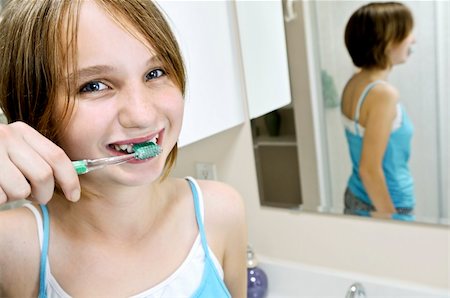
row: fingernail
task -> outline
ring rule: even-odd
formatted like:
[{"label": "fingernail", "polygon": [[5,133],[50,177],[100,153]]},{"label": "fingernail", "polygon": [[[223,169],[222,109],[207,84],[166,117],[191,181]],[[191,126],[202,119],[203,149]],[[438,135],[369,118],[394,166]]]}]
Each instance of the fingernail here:
[{"label": "fingernail", "polygon": [[74,189],[76,190],[72,191],[70,198],[71,201],[75,202],[79,200],[80,198],[80,190],[78,189]]}]

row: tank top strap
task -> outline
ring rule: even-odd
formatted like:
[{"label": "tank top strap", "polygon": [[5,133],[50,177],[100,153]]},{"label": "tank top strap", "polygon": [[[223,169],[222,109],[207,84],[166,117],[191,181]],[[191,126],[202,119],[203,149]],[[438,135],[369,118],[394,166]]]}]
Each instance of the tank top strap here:
[{"label": "tank top strap", "polygon": [[40,249],[41,254],[40,257],[39,282],[39,293],[38,298],[46,298],[46,276],[48,264],[48,258],[49,230],[49,217],[48,210],[46,205],[39,205],[42,212],[42,216],[34,205],[28,203],[23,206],[27,208],[34,214],[36,220],[37,226]]},{"label": "tank top strap", "polygon": [[41,215],[36,207],[30,203],[28,203],[22,206],[25,207],[31,211],[32,211],[33,214],[35,218],[37,226],[38,236],[40,248],[40,251],[42,251],[43,241],[43,223]]},{"label": "tank top strap", "polygon": [[359,128],[358,126],[360,114],[360,110],[363,103],[367,95],[372,88],[376,85],[380,83],[384,83],[384,81],[382,80],[377,80],[368,84],[364,90],[363,91],[358,101],[355,112],[353,121],[354,119],[355,130],[359,136]]},{"label": "tank top strap", "polygon": [[193,196],[196,218],[200,235],[202,246],[206,256],[209,260],[210,256],[209,253],[209,249],[207,243],[206,235],[204,227],[204,209],[203,196],[201,191],[197,183],[194,178],[190,177],[184,178],[187,180],[190,186]]},{"label": "tank top strap", "polygon": [[43,242],[41,251],[40,268],[40,279],[39,298],[47,298],[46,289],[46,279],[48,256],[49,233],[49,216],[47,206],[42,204],[40,205],[43,215]]}]

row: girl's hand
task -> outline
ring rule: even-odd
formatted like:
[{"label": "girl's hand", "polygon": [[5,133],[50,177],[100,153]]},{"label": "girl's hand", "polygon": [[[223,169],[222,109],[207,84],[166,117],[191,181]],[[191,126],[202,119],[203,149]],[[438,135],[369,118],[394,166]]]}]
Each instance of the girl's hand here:
[{"label": "girl's hand", "polygon": [[0,204],[14,200],[27,199],[45,204],[52,198],[54,192],[55,184],[60,186],[66,198],[72,201],[77,201],[80,197],[80,186],[78,177],[73,167],[69,158],[62,149],[28,125],[22,122],[15,122],[10,124],[0,124]]}]

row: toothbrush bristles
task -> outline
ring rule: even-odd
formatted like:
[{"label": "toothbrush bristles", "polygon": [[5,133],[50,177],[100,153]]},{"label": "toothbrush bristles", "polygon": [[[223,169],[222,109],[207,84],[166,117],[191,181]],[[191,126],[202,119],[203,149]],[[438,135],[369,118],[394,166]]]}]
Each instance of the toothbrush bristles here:
[{"label": "toothbrush bristles", "polygon": [[161,147],[158,145],[152,142],[146,142],[142,143],[134,144],[133,147],[135,158],[138,159],[142,160],[157,156],[161,153]]}]

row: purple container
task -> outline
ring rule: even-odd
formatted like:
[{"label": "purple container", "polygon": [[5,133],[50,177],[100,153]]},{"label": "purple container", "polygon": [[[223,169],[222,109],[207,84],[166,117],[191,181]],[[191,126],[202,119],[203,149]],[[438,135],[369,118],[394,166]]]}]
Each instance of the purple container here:
[{"label": "purple container", "polygon": [[253,267],[255,268],[248,268],[247,270],[248,286],[247,297],[250,298],[262,298],[266,297],[267,293],[268,285],[268,281],[267,276],[263,270],[258,267]]},{"label": "purple container", "polygon": [[268,286],[268,281],[267,276],[263,270],[257,266],[258,262],[256,258],[252,248],[248,244],[247,251],[247,298],[265,298],[267,294]]}]

